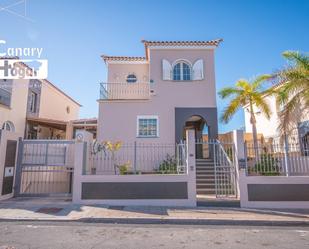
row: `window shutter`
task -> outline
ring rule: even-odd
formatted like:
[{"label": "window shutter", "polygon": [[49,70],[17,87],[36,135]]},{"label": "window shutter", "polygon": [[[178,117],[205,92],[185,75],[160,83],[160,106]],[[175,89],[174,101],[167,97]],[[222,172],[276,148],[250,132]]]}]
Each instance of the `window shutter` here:
[{"label": "window shutter", "polygon": [[171,64],[165,59],[163,59],[162,62],[162,66],[163,80],[171,80],[171,76],[172,68]]},{"label": "window shutter", "polygon": [[203,61],[204,60],[200,59],[196,61],[193,66],[193,80],[200,80],[204,79],[203,66]]}]

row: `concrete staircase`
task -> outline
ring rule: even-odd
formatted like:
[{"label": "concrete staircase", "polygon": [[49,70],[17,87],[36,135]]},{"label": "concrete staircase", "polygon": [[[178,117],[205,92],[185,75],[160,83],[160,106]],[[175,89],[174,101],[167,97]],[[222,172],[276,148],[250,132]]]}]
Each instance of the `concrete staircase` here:
[{"label": "concrete staircase", "polygon": [[214,161],[211,159],[196,159],[196,180],[197,194],[200,195],[214,195],[215,193],[215,180]]}]

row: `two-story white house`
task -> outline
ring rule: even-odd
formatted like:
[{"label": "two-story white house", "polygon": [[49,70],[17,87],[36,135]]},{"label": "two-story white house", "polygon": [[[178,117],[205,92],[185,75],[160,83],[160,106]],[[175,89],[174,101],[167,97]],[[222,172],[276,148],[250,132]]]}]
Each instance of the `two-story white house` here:
[{"label": "two-story white house", "polygon": [[178,142],[184,138],[184,132],[186,128],[195,128],[197,138],[202,138],[202,131],[207,124],[209,139],[217,138],[218,132],[214,55],[215,51],[222,39],[203,41],[142,41],[145,48],[145,57],[117,56],[111,56],[103,55],[102,57],[107,66],[107,81],[101,84],[98,121],[98,141],[110,140],[115,141],[138,141],[168,143]]},{"label": "two-story white house", "polygon": [[[257,133],[262,134],[266,141],[278,143],[277,142],[283,143],[283,138],[281,133],[278,128],[280,124],[279,114],[283,107],[278,105],[276,100],[276,96],[272,95],[266,95],[263,97],[269,105],[271,113],[269,120],[261,111],[261,110],[254,105],[253,108],[255,113]],[[294,123],[291,128],[288,135],[289,142],[294,146],[294,149],[298,148],[298,143],[300,148],[304,154],[309,155],[309,110],[304,105],[300,104],[296,108],[293,119]],[[250,112],[248,106],[244,107],[245,124],[245,128],[247,133],[252,133],[252,125],[250,122]],[[279,87],[282,85],[280,84],[273,87]]]}]

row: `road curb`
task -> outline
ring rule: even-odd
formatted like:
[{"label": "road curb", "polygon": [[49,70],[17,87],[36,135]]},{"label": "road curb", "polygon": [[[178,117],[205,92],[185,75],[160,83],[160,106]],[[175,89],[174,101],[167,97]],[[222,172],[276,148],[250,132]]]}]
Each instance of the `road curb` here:
[{"label": "road curb", "polygon": [[59,219],[39,218],[41,219],[31,218],[11,219],[1,218],[0,222],[34,222],[45,223],[43,222],[64,223],[66,222],[71,223],[92,223],[115,224],[133,224],[140,225],[138,224],[153,225],[165,224],[170,225],[219,225],[252,226],[283,226],[292,227],[296,226],[309,227],[309,221],[302,221],[280,220],[241,220],[219,219],[171,219],[149,218],[91,218],[69,219]]}]

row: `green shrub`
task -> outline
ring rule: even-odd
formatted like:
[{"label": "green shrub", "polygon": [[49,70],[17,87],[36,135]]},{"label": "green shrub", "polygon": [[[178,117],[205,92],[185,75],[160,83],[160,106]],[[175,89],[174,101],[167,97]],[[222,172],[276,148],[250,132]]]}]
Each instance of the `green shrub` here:
[{"label": "green shrub", "polygon": [[280,175],[280,168],[278,159],[274,158],[271,154],[261,154],[260,159],[255,165],[251,172],[255,172],[261,174],[259,175],[270,176],[275,176]]},{"label": "green shrub", "polygon": [[127,162],[123,164],[118,166],[120,175],[125,175],[129,173],[130,166],[130,162]]},{"label": "green shrub", "polygon": [[175,157],[171,156],[168,153],[166,157],[162,162],[161,161],[158,172],[162,174],[176,174],[177,172],[177,163]]}]

